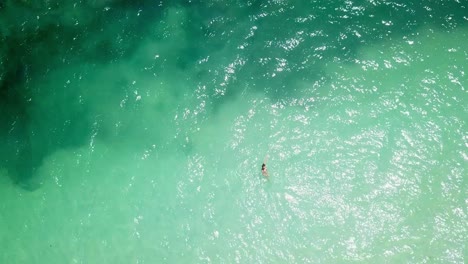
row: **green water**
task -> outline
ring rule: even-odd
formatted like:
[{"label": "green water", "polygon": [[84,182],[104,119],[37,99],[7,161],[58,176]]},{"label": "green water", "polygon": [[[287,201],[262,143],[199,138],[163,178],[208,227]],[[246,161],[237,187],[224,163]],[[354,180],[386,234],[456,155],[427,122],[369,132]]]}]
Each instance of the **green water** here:
[{"label": "green water", "polygon": [[[0,263],[418,263],[465,263],[468,258],[467,240],[468,234],[468,107],[467,82],[468,50],[467,3],[462,1],[438,1],[423,3],[404,1],[263,1],[141,1],[135,5],[119,1],[12,1],[0,1],[0,115],[1,162],[0,167]],[[268,180],[259,171],[265,159],[268,167]]]}]

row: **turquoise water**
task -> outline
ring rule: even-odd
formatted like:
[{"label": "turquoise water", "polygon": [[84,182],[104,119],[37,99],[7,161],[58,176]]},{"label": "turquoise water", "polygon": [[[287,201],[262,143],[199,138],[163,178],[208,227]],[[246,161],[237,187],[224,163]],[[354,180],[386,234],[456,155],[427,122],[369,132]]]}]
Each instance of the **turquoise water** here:
[{"label": "turquoise water", "polygon": [[[466,91],[468,58],[468,5],[462,1],[397,1],[263,1],[141,1],[135,5],[120,1],[11,1],[0,1],[0,83],[1,101],[0,226],[0,263],[465,263],[468,258],[468,173],[468,96]],[[265,159],[268,167],[268,180],[259,171]]]}]

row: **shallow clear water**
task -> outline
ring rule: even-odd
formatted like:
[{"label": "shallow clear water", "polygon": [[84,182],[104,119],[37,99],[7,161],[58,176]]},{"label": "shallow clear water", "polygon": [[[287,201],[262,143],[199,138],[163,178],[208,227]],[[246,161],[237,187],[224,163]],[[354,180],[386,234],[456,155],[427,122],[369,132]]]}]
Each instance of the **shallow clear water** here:
[{"label": "shallow clear water", "polygon": [[[441,1],[424,3],[379,1],[300,1],[238,2],[145,1],[132,5],[117,1],[47,2],[39,3],[4,1],[0,8],[2,120],[0,137],[4,143],[0,173],[0,263],[335,263],[354,262],[377,263],[463,263],[467,261],[468,213],[467,165],[468,147],[466,72],[468,53],[467,3],[457,1]],[[265,159],[270,176],[266,180],[259,171]]]}]

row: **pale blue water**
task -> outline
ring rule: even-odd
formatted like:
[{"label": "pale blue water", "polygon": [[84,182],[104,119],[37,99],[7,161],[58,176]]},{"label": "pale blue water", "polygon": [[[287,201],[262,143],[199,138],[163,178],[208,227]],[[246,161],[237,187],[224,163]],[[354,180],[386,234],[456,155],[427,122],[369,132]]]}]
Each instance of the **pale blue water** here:
[{"label": "pale blue water", "polygon": [[[119,1],[38,1],[0,1],[0,93],[1,97],[0,230],[0,263],[434,263],[465,263],[467,259],[468,215],[467,163],[468,157],[467,34],[467,2],[446,0],[426,3],[378,1],[270,1],[266,2],[176,1],[142,1],[135,5]],[[265,160],[268,168],[268,180],[259,171]]]}]

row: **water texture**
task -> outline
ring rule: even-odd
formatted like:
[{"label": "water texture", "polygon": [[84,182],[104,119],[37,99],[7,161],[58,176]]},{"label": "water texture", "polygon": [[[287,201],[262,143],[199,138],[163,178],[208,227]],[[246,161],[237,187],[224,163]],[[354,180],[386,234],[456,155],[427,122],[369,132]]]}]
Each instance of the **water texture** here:
[{"label": "water texture", "polygon": [[[468,58],[468,7],[465,1],[140,1],[134,2],[114,0],[50,1],[0,0],[0,233],[0,263],[436,263],[465,263],[468,258],[468,165],[468,96],[466,91]],[[260,167],[266,161],[270,177],[261,176]]]}]

